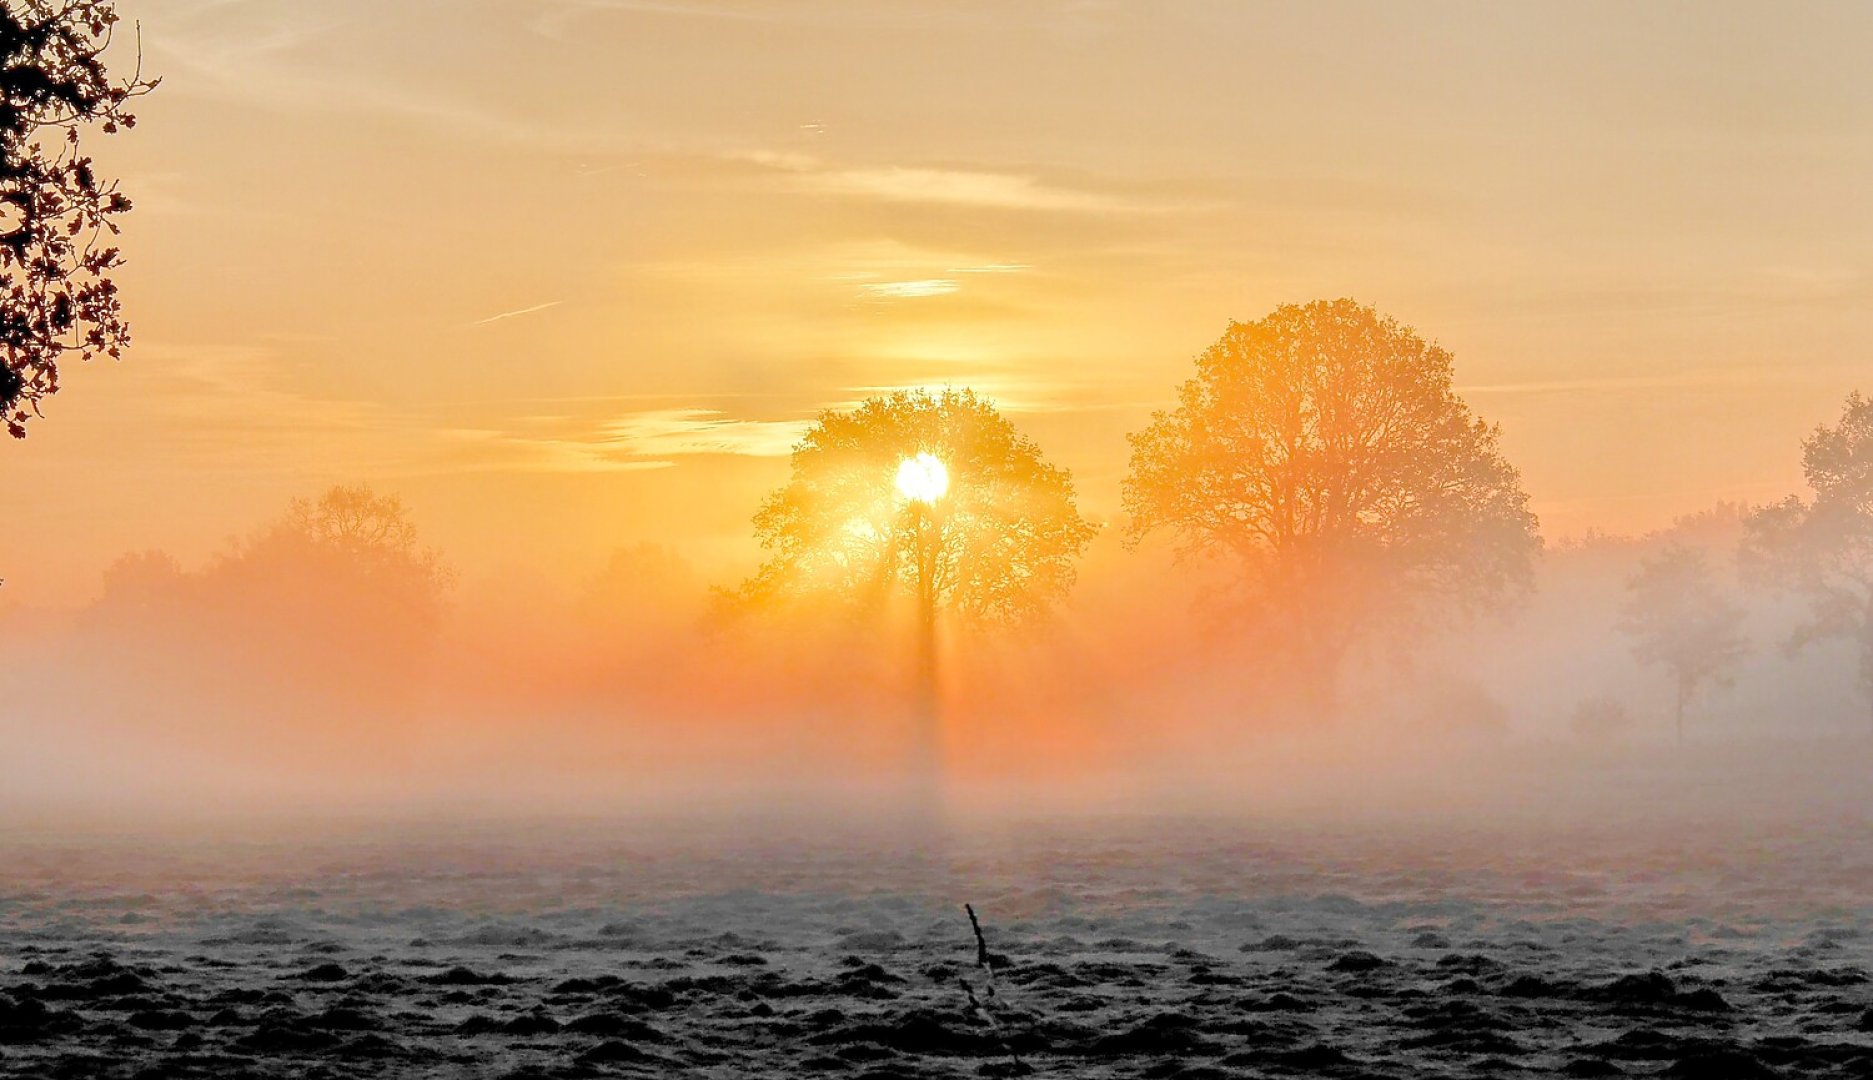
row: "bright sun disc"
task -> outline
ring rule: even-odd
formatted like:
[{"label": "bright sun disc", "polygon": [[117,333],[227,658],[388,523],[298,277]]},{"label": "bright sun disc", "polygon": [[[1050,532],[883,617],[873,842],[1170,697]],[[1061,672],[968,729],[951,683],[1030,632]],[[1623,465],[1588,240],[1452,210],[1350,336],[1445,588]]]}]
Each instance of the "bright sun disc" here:
[{"label": "bright sun disc", "polygon": [[934,503],[944,495],[949,485],[948,469],[940,459],[926,452],[904,460],[899,467],[896,478],[896,486],[908,499],[929,504]]}]

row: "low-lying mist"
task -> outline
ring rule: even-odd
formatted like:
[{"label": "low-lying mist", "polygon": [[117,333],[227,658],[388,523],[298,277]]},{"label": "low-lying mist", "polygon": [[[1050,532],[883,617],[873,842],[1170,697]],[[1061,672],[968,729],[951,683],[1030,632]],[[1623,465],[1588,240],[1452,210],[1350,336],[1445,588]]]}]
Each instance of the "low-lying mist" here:
[{"label": "low-lying mist", "polygon": [[[705,574],[665,547],[625,547],[574,590],[524,571],[457,576],[409,534],[397,557],[372,560],[307,541],[291,515],[203,567],[186,568],[157,551],[129,555],[106,570],[98,599],[74,611],[0,610],[4,801],[39,820],[381,815],[735,814],[766,822],[895,807],[911,750],[912,612],[898,608],[753,617],[729,610]],[[1044,621],[994,632],[947,620],[939,629],[940,728],[945,813],[953,822],[998,815],[1148,813],[1336,817],[1674,817],[1848,812],[1873,754],[1873,736],[1847,647],[1784,648],[1803,611],[1788,597],[1738,584],[1733,566],[1741,509],[1722,507],[1645,538],[1600,537],[1549,546],[1531,595],[1513,609],[1469,618],[1418,618],[1369,637],[1346,661],[1330,704],[1299,692],[1271,639],[1289,627],[1247,627],[1227,594],[1227,569],[1100,537],[1089,552],[1072,599]],[[1689,701],[1682,742],[1674,735],[1672,680],[1638,661],[1619,621],[1636,568],[1663,549],[1690,545],[1706,552],[1745,616],[1748,650],[1725,677]]]}]

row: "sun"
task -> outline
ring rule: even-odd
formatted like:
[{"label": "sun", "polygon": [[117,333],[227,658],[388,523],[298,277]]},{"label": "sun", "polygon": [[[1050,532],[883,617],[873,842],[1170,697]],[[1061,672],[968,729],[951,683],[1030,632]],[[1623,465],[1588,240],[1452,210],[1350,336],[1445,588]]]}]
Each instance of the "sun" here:
[{"label": "sun", "polygon": [[896,486],[905,497],[917,502],[933,504],[943,497],[949,486],[948,470],[942,461],[932,454],[925,452],[902,461],[897,471]]}]

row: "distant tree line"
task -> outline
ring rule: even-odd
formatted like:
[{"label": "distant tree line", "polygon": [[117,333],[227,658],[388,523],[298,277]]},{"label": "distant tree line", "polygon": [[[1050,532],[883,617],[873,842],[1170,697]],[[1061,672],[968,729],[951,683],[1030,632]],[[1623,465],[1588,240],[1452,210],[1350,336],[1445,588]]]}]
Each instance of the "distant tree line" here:
[{"label": "distant tree line", "polygon": [[271,688],[319,698],[357,693],[376,698],[409,685],[442,623],[453,575],[434,550],[421,544],[407,509],[398,497],[342,484],[313,499],[295,499],[279,519],[238,542],[199,571],[187,572],[175,558],[158,550],[125,555],[105,571],[103,596],[86,614],[91,630],[116,636],[129,663],[145,655],[156,678],[165,672],[218,679],[221,689]]},{"label": "distant tree line", "polygon": [[[1865,706],[1873,716],[1873,403],[1856,391],[1849,396],[1838,424],[1820,426],[1802,445],[1803,468],[1811,496],[1794,495],[1743,514],[1736,556],[1738,575],[1745,584],[1777,591],[1802,601],[1807,614],[1782,644],[1791,654],[1828,639],[1847,641],[1855,655],[1857,680]],[[1664,669],[1672,681],[1677,732],[1681,740],[1686,707],[1706,688],[1729,686],[1733,670],[1748,651],[1743,611],[1725,589],[1708,551],[1673,540],[1660,553],[1643,561],[1630,582],[1619,625],[1632,639],[1635,658]]]},{"label": "distant tree line", "polygon": [[[1135,434],[1123,490],[1123,539],[1134,548],[1162,532],[1199,575],[1245,649],[1257,708],[1317,719],[1334,715],[1348,661],[1379,641],[1408,648],[1477,614],[1510,611],[1531,593],[1542,542],[1518,473],[1502,453],[1498,428],[1473,415],[1455,391],[1452,355],[1369,307],[1340,300],[1280,307],[1258,322],[1234,324],[1201,356],[1175,402]],[[793,452],[790,480],[760,505],[754,530],[769,558],[741,587],[720,593],[720,613],[735,620],[775,616],[868,626],[918,591],[961,632],[1041,625],[1066,597],[1097,526],[1078,511],[1074,480],[980,396],[957,389],[889,394],[821,415]],[[237,661],[301,686],[394,688],[420,663],[445,618],[452,576],[397,497],[343,485],[290,504],[282,516],[193,573],[159,552],[126,556],[107,570],[104,595],[89,616],[97,627],[178,626]],[[1785,644],[1791,651],[1833,637],[1854,645],[1862,693],[1873,707],[1873,403],[1854,393],[1837,425],[1819,427],[1802,447],[1809,492],[1740,515],[1739,580],[1800,600],[1806,615]],[[1673,540],[1638,563],[1616,620],[1636,659],[1668,674],[1680,739],[1688,710],[1714,687],[1726,686],[1749,647],[1742,612],[1708,546]],[[666,552],[622,551],[589,591],[583,617],[599,620],[647,577],[686,579]],[[902,462],[925,453],[946,464],[948,488],[918,508],[894,483]],[[1585,701],[1574,721],[1582,732],[1611,732],[1624,723],[1621,703],[1605,697]],[[1460,685],[1443,693],[1451,708],[1490,711]]]}]

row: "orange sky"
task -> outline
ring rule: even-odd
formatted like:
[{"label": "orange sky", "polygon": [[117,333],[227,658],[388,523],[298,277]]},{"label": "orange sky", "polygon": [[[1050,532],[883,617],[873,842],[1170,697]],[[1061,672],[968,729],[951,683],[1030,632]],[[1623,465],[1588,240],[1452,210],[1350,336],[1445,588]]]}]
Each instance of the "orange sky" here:
[{"label": "orange sky", "polygon": [[1256,319],[1280,302],[1350,294],[1451,347],[1470,404],[1499,423],[1549,535],[1648,528],[1720,498],[1763,500],[1795,489],[1797,441],[1857,386],[1873,390],[1872,9],[1853,5],[1275,5],[1048,0],[930,4],[694,0],[163,0],[122,2],[163,84],[133,133],[92,144],[133,197],[124,281],[137,341],[125,363],[74,370],[27,441],[0,446],[0,569],[13,602],[67,604],[96,591],[99,569],[127,548],[164,547],[192,564],[322,484],[363,478],[406,495],[430,539],[471,576],[525,563],[563,580],[593,574],[610,548],[642,539],[676,544],[718,579],[753,561],[746,520],[761,492],[783,478],[785,448],[816,409],[901,385],[973,385],[996,399],[1078,478],[1093,516],[1114,512],[1127,432],[1163,403],[1229,319]]}]

